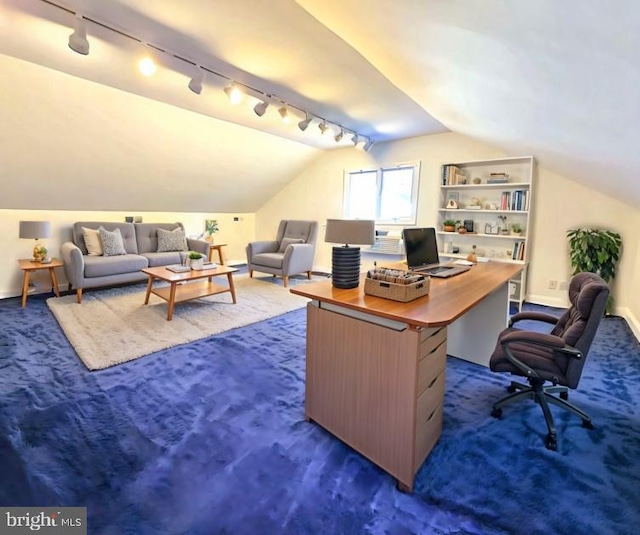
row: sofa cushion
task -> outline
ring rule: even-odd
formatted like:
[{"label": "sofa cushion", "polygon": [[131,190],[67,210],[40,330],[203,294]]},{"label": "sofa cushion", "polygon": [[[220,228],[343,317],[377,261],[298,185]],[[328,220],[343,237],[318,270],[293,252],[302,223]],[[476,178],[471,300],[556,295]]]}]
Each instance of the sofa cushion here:
[{"label": "sofa cushion", "polygon": [[72,240],[75,245],[81,249],[83,255],[87,255],[88,251],[84,240],[83,227],[98,230],[101,226],[108,231],[112,231],[117,228],[120,230],[126,252],[130,254],[138,254],[138,249],[136,239],[135,228],[133,223],[82,221],[74,223],[72,233]]},{"label": "sofa cushion", "polygon": [[186,251],[188,250],[187,242],[185,232],[183,228],[177,228],[173,230],[169,230],[158,228],[157,231],[158,245],[157,252]]},{"label": "sofa cushion", "polygon": [[108,256],[126,255],[127,251],[125,250],[122,235],[119,228],[112,231],[108,231],[104,227],[100,227],[98,230],[100,238],[102,243],[103,255]]},{"label": "sofa cushion", "polygon": [[89,255],[96,256],[101,256],[103,253],[102,243],[99,234],[98,230],[85,227],[82,228],[84,241]]},{"label": "sofa cushion", "polygon": [[126,254],[125,255],[109,256],[85,256],[85,261],[84,276],[87,278],[100,277],[135,272],[150,266],[146,257],[138,255]]},{"label": "sofa cushion", "polygon": [[143,255],[148,261],[150,267],[164,266],[172,264],[179,264],[183,263],[185,252],[174,251],[172,252],[167,252],[145,253]]},{"label": "sofa cushion", "polygon": [[181,223],[135,223],[135,237],[137,244],[137,251],[139,254],[154,253],[158,251],[158,229],[173,230],[177,228],[184,228]]},{"label": "sofa cushion", "polygon": [[279,251],[277,252],[282,253],[284,253],[287,247],[292,244],[300,244],[304,243],[304,239],[288,238],[283,238],[280,244]]}]

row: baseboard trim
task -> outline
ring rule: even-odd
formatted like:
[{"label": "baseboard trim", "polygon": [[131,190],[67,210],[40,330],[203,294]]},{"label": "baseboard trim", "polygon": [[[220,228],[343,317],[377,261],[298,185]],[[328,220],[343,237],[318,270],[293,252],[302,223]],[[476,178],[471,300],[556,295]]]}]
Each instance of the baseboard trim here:
[{"label": "baseboard trim", "polygon": [[559,298],[552,297],[545,295],[528,295],[525,300],[525,302],[558,308],[568,308],[570,304],[566,297]]},{"label": "baseboard trim", "polygon": [[634,315],[627,307],[621,308],[614,307],[614,313],[619,316],[623,318],[627,323],[636,339],[636,343],[640,344],[640,323]]}]

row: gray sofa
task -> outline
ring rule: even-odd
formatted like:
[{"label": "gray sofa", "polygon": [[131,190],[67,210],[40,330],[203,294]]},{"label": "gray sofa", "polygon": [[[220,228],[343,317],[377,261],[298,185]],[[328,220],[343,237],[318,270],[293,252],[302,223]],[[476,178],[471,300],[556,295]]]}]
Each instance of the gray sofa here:
[{"label": "gray sofa", "polygon": [[[173,230],[183,227],[181,223],[129,223],[107,222],[75,222],[72,231],[72,241],[63,243],[61,251],[65,271],[69,284],[69,289],[75,289],[77,294],[77,302],[82,303],[82,289],[122,284],[147,280],[147,275],[141,272],[143,268],[181,263],[187,251],[178,251],[158,252],[158,228]],[[84,238],[83,227],[96,230],[102,227],[108,231],[120,230],[126,254],[111,256],[89,256]],[[187,238],[187,248],[192,251],[196,251],[208,256],[209,245],[206,241]]]}]

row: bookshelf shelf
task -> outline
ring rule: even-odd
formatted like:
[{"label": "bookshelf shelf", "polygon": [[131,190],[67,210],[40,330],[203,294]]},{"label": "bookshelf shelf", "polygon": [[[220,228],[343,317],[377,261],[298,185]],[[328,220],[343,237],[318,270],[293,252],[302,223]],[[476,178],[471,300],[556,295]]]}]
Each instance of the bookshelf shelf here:
[{"label": "bookshelf shelf", "polygon": [[[519,277],[510,283],[510,299],[521,308],[526,296],[527,269],[530,256],[532,211],[534,198],[534,182],[535,162],[532,156],[450,163],[442,164],[437,236],[442,258],[465,258],[475,244],[479,257],[485,257],[492,261],[508,262],[522,264],[524,268]],[[443,231],[443,221],[450,219],[460,221],[461,225],[473,228],[474,232],[460,233]],[[501,233],[505,226],[509,228],[517,223],[524,231],[519,235]],[[489,183],[489,181],[501,181],[498,183]]]}]

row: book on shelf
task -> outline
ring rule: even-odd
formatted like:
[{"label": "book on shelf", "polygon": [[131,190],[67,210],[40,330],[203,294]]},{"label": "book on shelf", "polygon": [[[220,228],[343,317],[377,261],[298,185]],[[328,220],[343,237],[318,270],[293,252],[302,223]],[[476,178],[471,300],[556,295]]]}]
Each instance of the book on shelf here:
[{"label": "book on shelf", "polygon": [[447,185],[458,185],[466,183],[466,175],[461,169],[454,165],[446,165],[442,167],[442,184],[446,186]]},{"label": "book on shelf", "polygon": [[487,184],[501,184],[508,183],[508,178],[504,177],[491,177],[487,180]]}]

